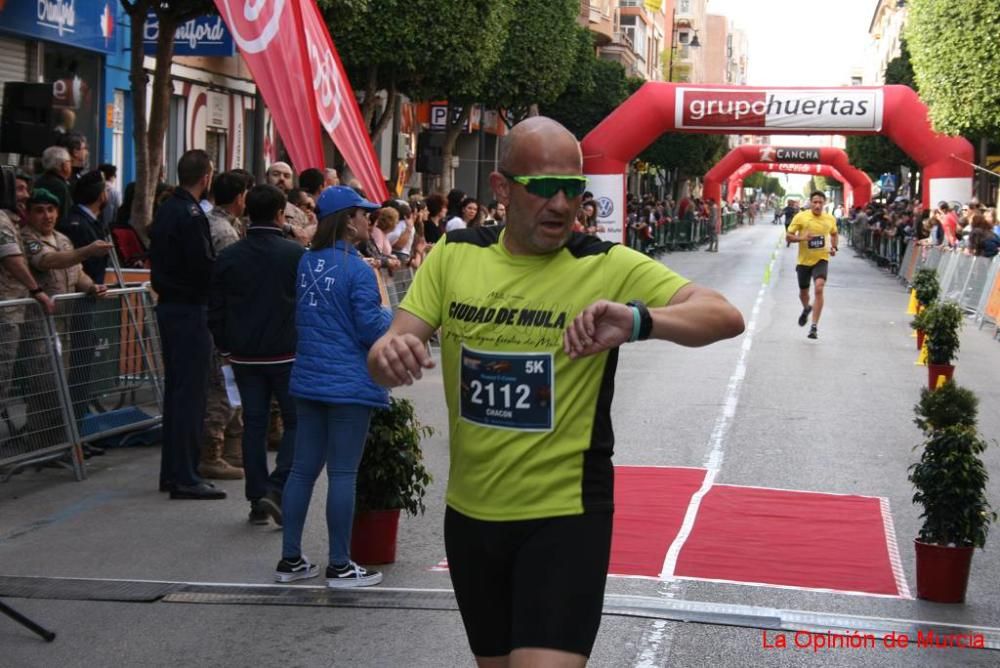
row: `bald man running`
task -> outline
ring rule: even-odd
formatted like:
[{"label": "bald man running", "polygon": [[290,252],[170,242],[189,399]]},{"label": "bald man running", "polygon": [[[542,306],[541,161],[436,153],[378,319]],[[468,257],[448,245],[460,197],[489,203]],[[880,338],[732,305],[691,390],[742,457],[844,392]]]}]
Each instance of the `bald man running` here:
[{"label": "bald man running", "polygon": [[489,177],[498,200],[507,207],[507,225],[454,230],[436,244],[420,269],[389,330],[369,351],[369,371],[384,386],[410,384],[434,365],[423,345],[437,329],[441,330],[443,374],[449,417],[451,455],[445,522],[446,550],[452,581],[472,651],[479,666],[583,666],[587,661],[600,624],[612,531],[613,473],[610,407],[619,346],[651,337],[699,347],[743,332],[743,316],[717,292],[688,282],[656,261],[626,247],[571,231],[586,186],[579,144],[570,132],[550,118],[532,117],[515,126],[502,144],[499,169]]}]

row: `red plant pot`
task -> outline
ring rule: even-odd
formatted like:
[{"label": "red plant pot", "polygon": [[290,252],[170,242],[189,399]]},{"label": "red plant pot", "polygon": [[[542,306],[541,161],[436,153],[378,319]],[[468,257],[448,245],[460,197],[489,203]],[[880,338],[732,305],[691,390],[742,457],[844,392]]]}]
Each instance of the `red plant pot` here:
[{"label": "red plant pot", "polygon": [[358,563],[365,565],[394,563],[395,559],[400,509],[374,511],[360,511],[355,514],[352,532],[351,547],[351,558]]},{"label": "red plant pot", "polygon": [[964,603],[974,547],[953,547],[937,545],[914,540],[916,559],[917,591],[918,598],[941,603]]},{"label": "red plant pot", "polygon": [[916,329],[916,343],[918,351],[922,350],[925,336],[925,332],[920,329]]},{"label": "red plant pot", "polygon": [[928,381],[929,389],[933,390],[938,388],[939,378],[943,376],[946,380],[952,380],[955,367],[950,364],[940,364],[928,363]]}]

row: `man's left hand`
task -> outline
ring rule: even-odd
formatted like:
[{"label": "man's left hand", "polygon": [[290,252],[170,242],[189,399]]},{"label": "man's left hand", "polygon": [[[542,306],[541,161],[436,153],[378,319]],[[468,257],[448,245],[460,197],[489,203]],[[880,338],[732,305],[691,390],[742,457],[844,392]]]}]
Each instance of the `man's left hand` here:
[{"label": "man's left hand", "polygon": [[92,296],[99,298],[104,297],[108,290],[107,286],[103,284],[93,284],[89,292]]},{"label": "man's left hand", "polygon": [[628,342],[631,337],[634,320],[632,308],[624,304],[601,300],[584,309],[571,323],[564,334],[564,350],[571,359],[596,354]]}]

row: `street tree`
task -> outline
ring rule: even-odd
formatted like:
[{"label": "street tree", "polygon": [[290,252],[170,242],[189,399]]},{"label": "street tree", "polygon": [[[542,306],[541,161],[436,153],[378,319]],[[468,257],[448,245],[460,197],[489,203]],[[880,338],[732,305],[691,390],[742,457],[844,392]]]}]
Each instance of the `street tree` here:
[{"label": "street tree", "polygon": [[[457,138],[471,116],[471,106],[477,99],[500,56],[513,12],[513,0],[366,0],[326,0],[324,9],[328,27],[354,87],[362,91],[361,108],[372,137],[381,132],[391,118],[397,93],[405,94],[416,100],[447,100],[455,112],[449,119],[444,155],[443,188],[451,188],[451,158]],[[387,91],[388,102],[379,114],[377,92]]]},{"label": "street tree", "polygon": [[754,172],[747,176],[743,180],[743,188],[763,189],[767,179],[767,175],[763,172]]},{"label": "street tree", "polygon": [[[320,3],[325,21],[354,90],[358,92],[361,114],[371,138],[378,137],[392,118],[398,95],[410,93],[427,44],[421,30],[413,28],[425,22],[429,16],[426,12],[434,10],[434,3],[399,0],[326,0]],[[380,106],[380,91],[385,91],[385,104]],[[393,20],[381,20],[390,16]]]},{"label": "street tree", "polygon": [[[164,141],[167,128],[171,85],[170,70],[174,51],[175,31],[179,25],[190,19],[215,12],[212,0],[121,0],[122,7],[130,19],[129,47],[134,149],[136,164],[135,189],[130,221],[141,238],[148,241],[148,229],[151,222],[154,196],[164,162]],[[159,23],[152,82],[147,99],[147,87],[150,77],[144,66],[144,27],[149,13],[154,14]],[[150,111],[147,120],[147,105]]]},{"label": "street tree", "polygon": [[786,189],[782,186],[779,178],[775,176],[768,176],[763,187],[763,192],[768,195],[775,195],[780,198],[786,194]]},{"label": "street tree", "polygon": [[905,34],[912,56],[914,74],[922,98],[929,106],[931,119],[936,130],[944,133],[969,137],[987,137],[1000,135],[1000,42],[995,38],[1000,25],[1000,4],[995,0],[913,0],[907,4],[909,8]]},{"label": "street tree", "polygon": [[804,185],[802,191],[805,198],[808,199],[812,192],[827,192],[830,187],[830,183],[825,176],[813,175]]},{"label": "street tree", "polygon": [[540,112],[562,123],[580,140],[585,136],[625,100],[629,93],[626,83],[625,69],[618,63],[597,58],[594,52],[593,40],[586,28],[579,28],[577,33],[578,45],[575,59],[566,89],[550,104],[540,104]]},{"label": "street tree", "polygon": [[511,20],[502,52],[479,97],[479,101],[488,107],[502,110],[504,119],[510,127],[530,114],[531,110],[554,101],[565,89],[574,70],[573,63],[581,44],[577,23],[580,6],[578,0],[514,0],[514,14]]}]

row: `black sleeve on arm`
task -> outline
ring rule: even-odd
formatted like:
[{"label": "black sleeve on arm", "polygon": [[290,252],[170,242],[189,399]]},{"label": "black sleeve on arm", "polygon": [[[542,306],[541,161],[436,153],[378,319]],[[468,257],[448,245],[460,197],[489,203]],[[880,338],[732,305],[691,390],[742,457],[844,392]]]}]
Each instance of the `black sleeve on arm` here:
[{"label": "black sleeve on arm", "polygon": [[208,326],[211,333],[217,350],[225,353],[229,353],[228,344],[225,338],[226,299],[225,290],[225,261],[220,261],[213,267],[209,292],[208,311]]},{"label": "black sleeve on arm", "polygon": [[190,263],[190,269],[191,275],[197,285],[208,286],[211,280],[213,266],[215,258],[209,233],[207,220],[200,218],[195,218],[187,221],[186,228],[182,236],[186,261]]}]

